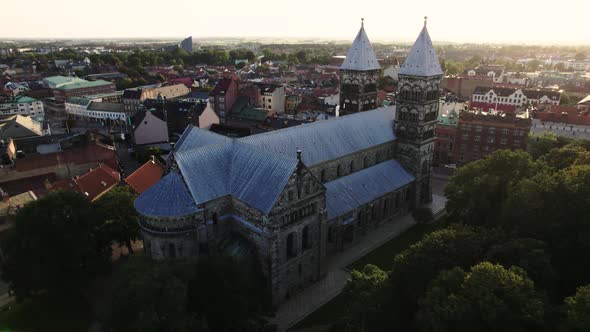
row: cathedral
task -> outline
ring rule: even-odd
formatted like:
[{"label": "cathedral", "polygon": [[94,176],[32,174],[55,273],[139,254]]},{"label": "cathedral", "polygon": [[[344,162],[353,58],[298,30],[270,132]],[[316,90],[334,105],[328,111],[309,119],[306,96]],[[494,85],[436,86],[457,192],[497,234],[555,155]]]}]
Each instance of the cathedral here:
[{"label": "cathedral", "polygon": [[167,174],[157,183],[139,196],[134,204],[139,215],[145,253],[155,259],[209,255],[228,255],[232,257],[254,259],[265,278],[265,284],[275,306],[323,276],[327,257],[345,248],[363,236],[367,230],[396,219],[432,199],[430,166],[433,155],[434,127],[437,119],[439,85],[443,74],[425,25],[400,70],[398,98],[395,106],[377,108],[377,83],[380,73],[380,67],[363,24],[341,68],[342,81],[341,88],[342,117],[236,139],[227,137],[195,127],[187,128],[167,158]]}]

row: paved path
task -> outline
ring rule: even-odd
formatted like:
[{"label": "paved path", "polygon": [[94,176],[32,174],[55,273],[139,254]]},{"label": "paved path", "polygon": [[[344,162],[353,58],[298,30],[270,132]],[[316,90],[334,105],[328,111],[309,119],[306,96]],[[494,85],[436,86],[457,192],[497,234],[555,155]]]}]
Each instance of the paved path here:
[{"label": "paved path", "polygon": [[[281,305],[271,323],[276,324],[279,331],[285,331],[303,319],[336,296],[344,289],[349,278],[349,273],[346,267],[379,246],[397,236],[416,224],[412,216],[408,214],[391,222],[383,224],[378,227],[367,232],[357,243],[341,252],[333,255],[326,263],[326,276],[322,279],[304,290]],[[442,196],[434,194],[432,203],[428,205],[432,210],[434,214],[440,216],[447,200]]]}]

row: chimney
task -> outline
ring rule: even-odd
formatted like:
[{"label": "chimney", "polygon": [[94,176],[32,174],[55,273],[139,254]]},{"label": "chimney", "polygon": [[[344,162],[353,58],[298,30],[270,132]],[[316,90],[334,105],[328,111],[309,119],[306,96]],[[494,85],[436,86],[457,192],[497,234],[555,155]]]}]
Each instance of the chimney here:
[{"label": "chimney", "polygon": [[150,155],[150,162],[153,164],[157,163],[156,162],[155,157],[154,155]]}]

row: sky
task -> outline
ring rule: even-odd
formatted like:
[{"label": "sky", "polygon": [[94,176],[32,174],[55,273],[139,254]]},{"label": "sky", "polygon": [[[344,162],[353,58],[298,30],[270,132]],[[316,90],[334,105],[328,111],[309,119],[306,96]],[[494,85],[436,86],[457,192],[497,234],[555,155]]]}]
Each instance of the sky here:
[{"label": "sky", "polygon": [[[225,0],[221,1],[199,0],[38,0],[14,1],[2,0],[2,13],[0,35],[1,39],[36,38],[183,38],[190,35],[194,38],[221,37],[313,38],[343,40],[353,40],[358,30],[361,17],[365,18],[366,31],[373,42],[411,42],[416,38],[423,24],[423,17],[428,16],[428,28],[434,42],[458,42],[530,44],[590,44],[587,14],[590,10],[590,0],[496,0],[492,1],[472,0],[386,0],[289,0],[261,1]],[[5,13],[22,13],[17,16]]]}]

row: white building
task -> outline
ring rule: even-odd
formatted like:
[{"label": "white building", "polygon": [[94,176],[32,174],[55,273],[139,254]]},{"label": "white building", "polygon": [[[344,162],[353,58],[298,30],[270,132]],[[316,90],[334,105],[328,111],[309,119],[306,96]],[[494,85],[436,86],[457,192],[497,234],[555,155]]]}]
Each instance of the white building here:
[{"label": "white building", "polygon": [[29,97],[23,96],[21,97],[17,97],[7,102],[0,105],[0,116],[20,115],[25,116],[30,116],[34,120],[41,123],[44,119],[44,106],[42,102],[38,100]]},{"label": "white building", "polygon": [[281,85],[267,84],[262,84],[258,86],[260,87],[259,103],[268,113],[272,112],[281,114],[285,112],[285,100],[286,96],[285,91],[285,87]]},{"label": "white building", "polygon": [[530,90],[524,89],[497,87],[493,88],[485,87],[475,87],[472,97],[472,103],[481,103],[503,105],[508,105],[518,107],[529,104],[544,104],[559,105],[561,95],[558,91],[546,90]]},{"label": "white building", "polygon": [[128,115],[124,110],[123,104],[109,103],[97,102],[85,98],[69,97],[64,104],[66,112],[77,117],[87,119],[93,119],[99,121],[104,121],[108,120],[125,122],[128,121]]}]

